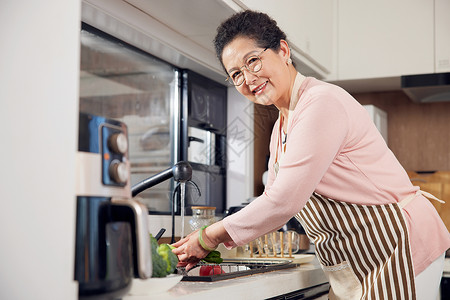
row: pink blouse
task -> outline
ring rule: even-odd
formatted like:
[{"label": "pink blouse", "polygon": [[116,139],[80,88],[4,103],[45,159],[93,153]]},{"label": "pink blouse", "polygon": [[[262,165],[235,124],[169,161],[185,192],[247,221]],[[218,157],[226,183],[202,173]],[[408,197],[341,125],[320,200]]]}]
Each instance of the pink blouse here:
[{"label": "pink blouse", "polygon": [[[286,150],[281,159],[280,134],[280,118],[274,125],[271,138],[269,167],[267,184],[264,193],[240,211],[223,219],[223,225],[233,241],[225,246],[232,247],[245,244],[260,236],[280,228],[302,208],[314,191],[324,196],[340,201],[363,205],[377,205],[398,202],[420,189],[412,185],[406,172],[388,147],[366,111],[352,96],[339,87],[312,78],[297,74],[290,102],[296,104],[291,108],[287,129]],[[416,275],[422,271],[433,261],[450,247],[450,236],[445,226],[430,201],[420,194],[403,209],[409,231],[414,267]],[[275,156],[279,162],[279,171],[276,177],[274,170]]]}]

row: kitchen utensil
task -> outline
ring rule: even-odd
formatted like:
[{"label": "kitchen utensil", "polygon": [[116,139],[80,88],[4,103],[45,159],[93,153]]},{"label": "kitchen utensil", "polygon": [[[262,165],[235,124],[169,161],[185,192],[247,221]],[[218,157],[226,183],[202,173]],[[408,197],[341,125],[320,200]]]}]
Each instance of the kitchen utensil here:
[{"label": "kitchen utensil", "polygon": [[158,240],[159,240],[166,230],[165,228],[161,228],[157,234],[155,235],[155,239]]}]

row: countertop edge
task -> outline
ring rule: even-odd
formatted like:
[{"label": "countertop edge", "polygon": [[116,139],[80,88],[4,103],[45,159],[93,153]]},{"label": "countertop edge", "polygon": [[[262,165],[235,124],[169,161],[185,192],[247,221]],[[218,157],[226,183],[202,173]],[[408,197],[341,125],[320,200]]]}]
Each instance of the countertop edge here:
[{"label": "countertop edge", "polygon": [[213,282],[195,282],[183,281],[178,284],[167,292],[156,294],[149,296],[132,296],[128,295],[122,300],[140,300],[153,299],[157,296],[158,300],[173,299],[209,299],[266,299],[318,285],[327,282],[327,279],[316,259],[313,262],[302,264],[298,267],[241,277]]}]

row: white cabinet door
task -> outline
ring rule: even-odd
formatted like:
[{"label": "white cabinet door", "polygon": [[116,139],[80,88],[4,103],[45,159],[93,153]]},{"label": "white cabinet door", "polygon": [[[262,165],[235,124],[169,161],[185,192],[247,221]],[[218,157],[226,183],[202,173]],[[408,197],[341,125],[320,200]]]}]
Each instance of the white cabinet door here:
[{"label": "white cabinet door", "polygon": [[450,72],[450,0],[435,0],[435,24],[436,46],[435,53],[436,57],[435,66],[435,72],[439,73],[442,72]]},{"label": "white cabinet door", "polygon": [[333,0],[280,0],[276,1],[270,0],[240,0],[248,8],[266,13],[276,20],[281,29],[285,32],[292,48],[299,52],[323,69],[328,73],[332,72],[333,66],[333,53],[334,49],[333,42],[333,30],[335,27],[335,8]]},{"label": "white cabinet door", "polygon": [[338,68],[337,72],[339,80],[398,76],[402,75],[434,72],[434,0],[384,0],[372,1],[350,0],[340,0],[338,4]]}]

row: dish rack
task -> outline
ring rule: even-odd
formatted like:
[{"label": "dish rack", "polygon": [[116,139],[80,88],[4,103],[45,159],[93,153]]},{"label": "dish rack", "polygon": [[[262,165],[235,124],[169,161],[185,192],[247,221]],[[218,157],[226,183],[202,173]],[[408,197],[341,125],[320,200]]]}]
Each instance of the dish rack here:
[{"label": "dish rack", "polygon": [[[272,260],[256,259],[249,260],[241,259],[237,260],[233,259],[225,259],[221,264],[212,264],[201,262],[195,267],[187,272],[182,266],[177,269],[177,273],[183,275],[182,281],[197,281],[210,282],[257,274],[290,268],[299,266],[290,260]],[[200,268],[206,266],[210,267],[210,275],[200,276]]]}]

